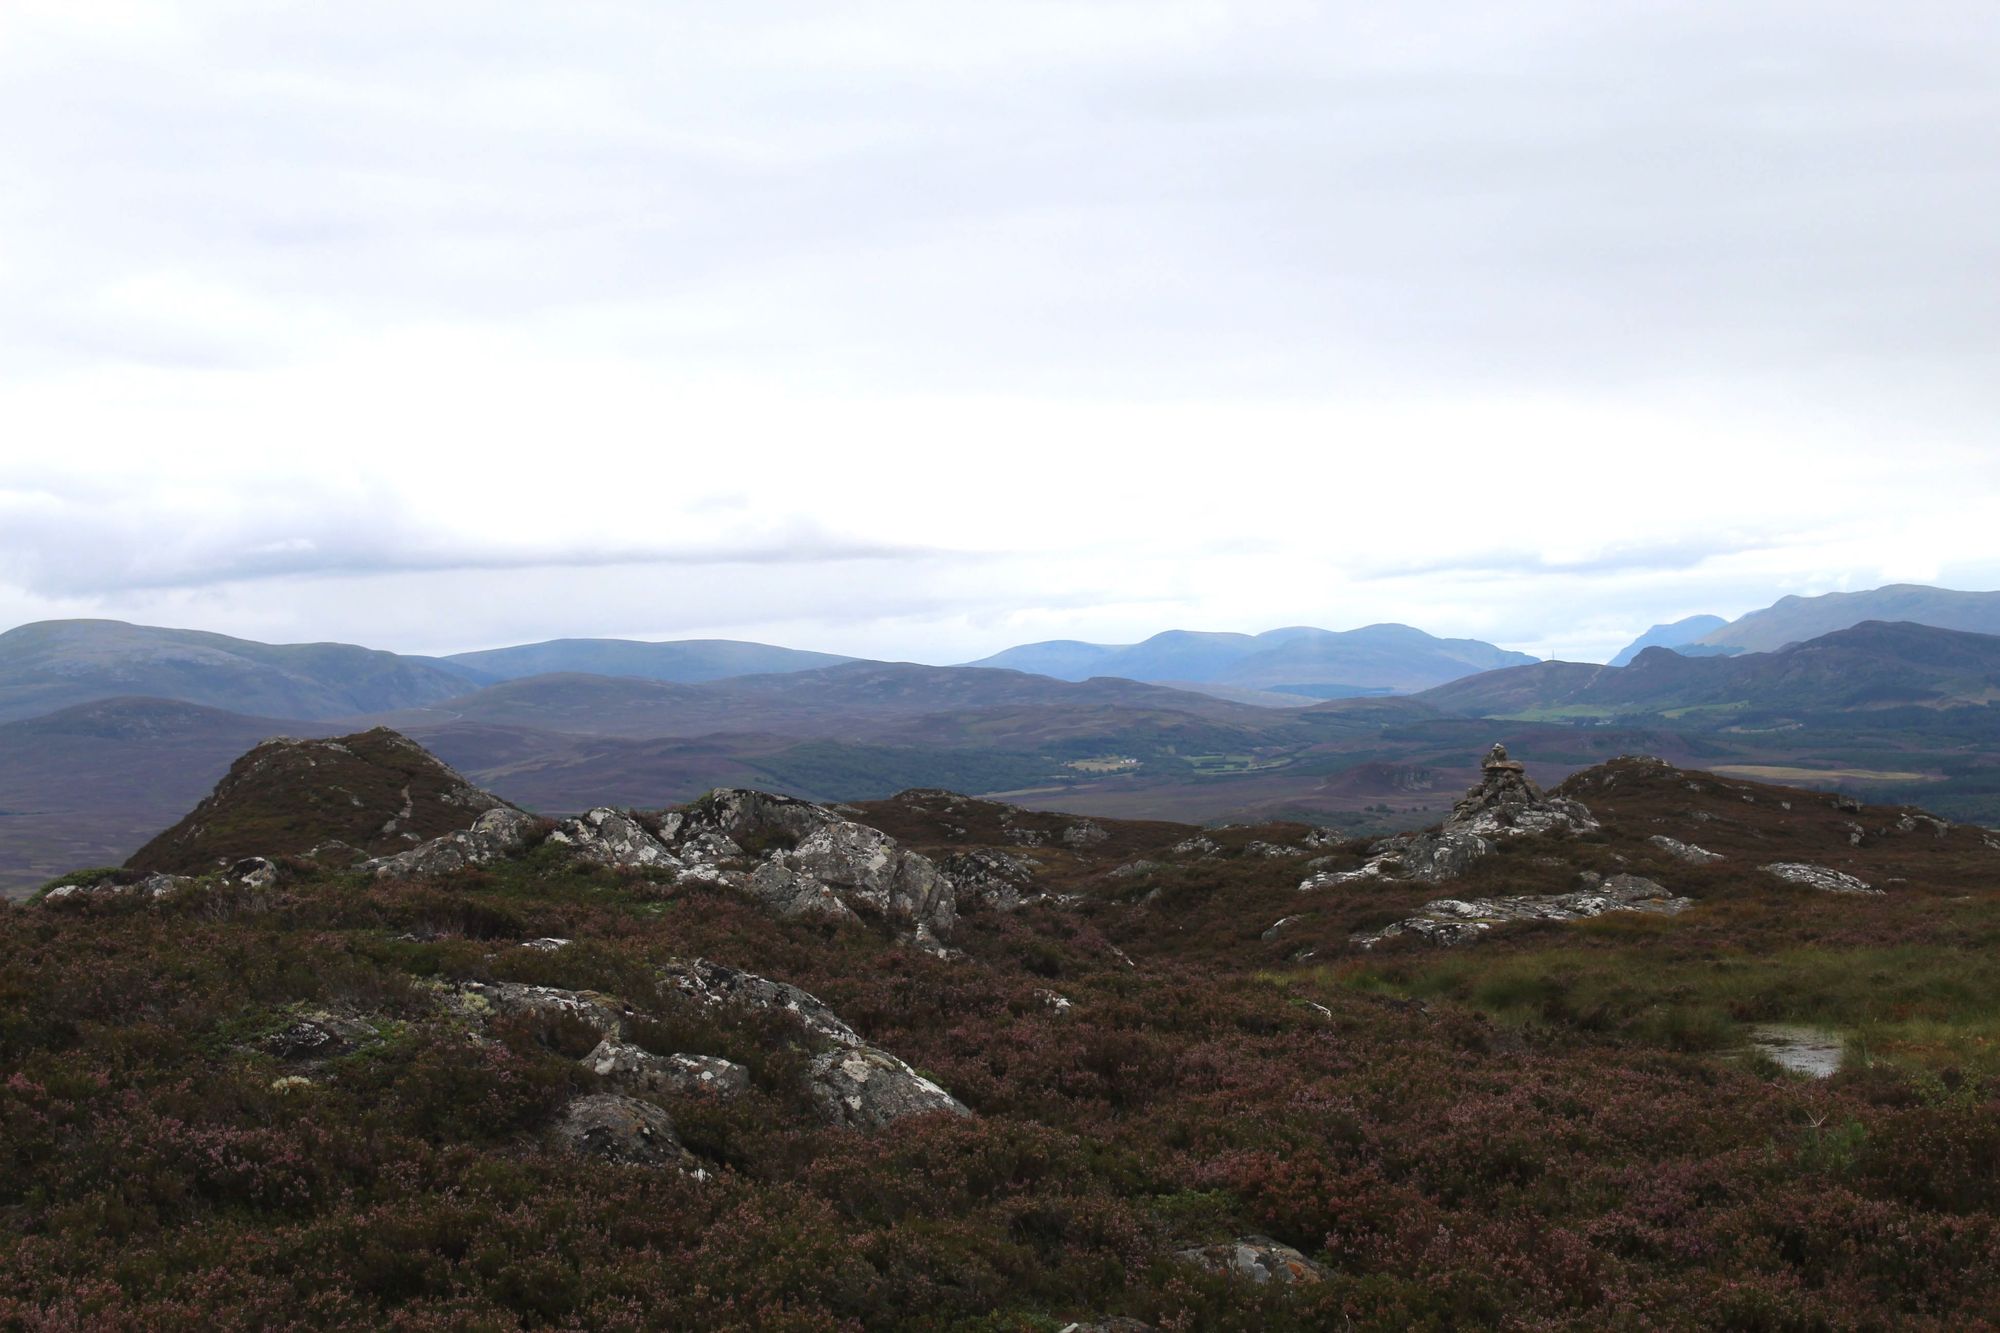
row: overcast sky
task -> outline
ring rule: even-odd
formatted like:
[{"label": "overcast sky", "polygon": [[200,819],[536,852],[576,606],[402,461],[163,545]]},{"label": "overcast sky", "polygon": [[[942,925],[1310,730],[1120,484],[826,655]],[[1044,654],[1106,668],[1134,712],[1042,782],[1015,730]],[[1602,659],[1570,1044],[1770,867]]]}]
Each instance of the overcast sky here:
[{"label": "overcast sky", "polygon": [[1990,3],[1267,3],[1256,0],[544,3],[5,0],[0,17],[0,625],[79,615],[435,652],[568,635],[749,638],[876,656],[952,662],[1027,640],[1395,620],[1543,654],[1600,659],[1655,621],[1897,580],[2000,586],[2000,12]]}]

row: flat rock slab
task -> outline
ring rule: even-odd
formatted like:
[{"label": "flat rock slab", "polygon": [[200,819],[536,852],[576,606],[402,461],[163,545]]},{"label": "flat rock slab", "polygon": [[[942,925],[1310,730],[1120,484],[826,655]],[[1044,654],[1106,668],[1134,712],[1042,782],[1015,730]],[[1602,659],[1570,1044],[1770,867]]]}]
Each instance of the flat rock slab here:
[{"label": "flat rock slab", "polygon": [[1232,1276],[1257,1284],[1300,1285],[1318,1283],[1326,1278],[1327,1270],[1297,1250],[1265,1236],[1249,1235],[1230,1242],[1180,1250],[1175,1257],[1214,1274]]}]

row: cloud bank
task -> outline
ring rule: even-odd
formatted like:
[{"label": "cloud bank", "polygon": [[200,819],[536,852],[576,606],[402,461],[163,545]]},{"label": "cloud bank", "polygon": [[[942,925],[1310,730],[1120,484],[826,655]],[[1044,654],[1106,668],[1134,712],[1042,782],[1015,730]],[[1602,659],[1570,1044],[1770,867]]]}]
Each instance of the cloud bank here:
[{"label": "cloud bank", "polygon": [[958,661],[1022,639],[1398,620],[1545,653],[1600,657],[1653,622],[1902,578],[1995,587],[2000,484],[1990,276],[2000,258],[2000,34],[1977,6],[1448,4],[1406,14],[1366,5],[1098,3],[656,6],[116,4],[12,4],[0,18],[0,114],[33,129],[1,147],[0,372],[0,623],[85,614],[435,651],[567,634],[756,636],[869,655]]}]

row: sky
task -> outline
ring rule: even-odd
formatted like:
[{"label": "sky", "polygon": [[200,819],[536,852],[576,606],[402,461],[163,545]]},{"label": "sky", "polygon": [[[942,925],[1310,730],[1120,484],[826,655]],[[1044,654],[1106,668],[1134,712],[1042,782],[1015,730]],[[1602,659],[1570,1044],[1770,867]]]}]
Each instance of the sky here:
[{"label": "sky", "polygon": [[1282,3],[1272,0],[543,3],[9,0],[0,15],[0,455],[0,626],[78,615],[436,653],[563,636],[746,638],[876,657],[950,663],[1048,637],[1130,642],[1157,631],[1403,622],[1540,654],[1599,661],[1655,622],[1896,581],[2000,588],[2000,10],[1967,3]]}]

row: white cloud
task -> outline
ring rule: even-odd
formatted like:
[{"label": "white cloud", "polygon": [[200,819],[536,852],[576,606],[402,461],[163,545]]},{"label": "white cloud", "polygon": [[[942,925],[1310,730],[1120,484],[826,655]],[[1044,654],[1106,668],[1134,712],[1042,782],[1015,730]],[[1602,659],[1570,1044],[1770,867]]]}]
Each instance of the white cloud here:
[{"label": "white cloud", "polygon": [[0,116],[36,130],[1,147],[0,348],[0,621],[82,613],[438,650],[559,634],[729,634],[948,661],[1028,638],[1396,619],[1545,652],[1604,654],[1653,621],[1904,576],[1990,583],[1999,476],[1986,276],[2000,257],[2000,43],[1971,4],[1610,8],[1560,3],[1431,7],[1056,2],[845,6],[17,4],[0,17]]}]

